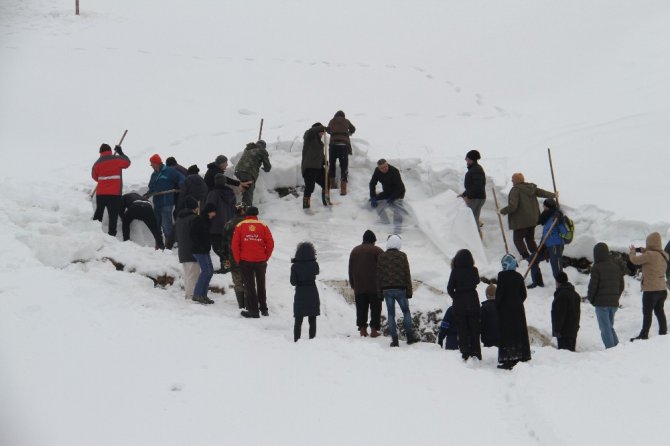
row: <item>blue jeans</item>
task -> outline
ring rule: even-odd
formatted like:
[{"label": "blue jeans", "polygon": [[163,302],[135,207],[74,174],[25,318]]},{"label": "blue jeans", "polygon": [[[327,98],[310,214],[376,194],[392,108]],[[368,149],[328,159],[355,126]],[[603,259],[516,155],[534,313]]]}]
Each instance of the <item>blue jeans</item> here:
[{"label": "blue jeans", "polygon": [[616,307],[604,307],[596,306],[595,311],[597,320],[601,334],[601,337],[606,349],[616,346],[618,343],[618,338],[613,326],[615,314],[618,308]]},{"label": "blue jeans", "polygon": [[403,322],[406,336],[409,339],[413,332],[413,327],[409,305],[405,290],[393,289],[388,289],[383,291],[383,295],[386,303],[387,309],[388,323],[390,335],[393,337],[398,337],[395,316],[395,302],[397,302],[403,314]]},{"label": "blue jeans", "polygon": [[200,267],[200,274],[197,280],[193,294],[196,297],[206,297],[210,281],[213,275],[213,265],[209,253],[205,254],[193,254],[193,256],[197,261]]},{"label": "blue jeans", "polygon": [[162,207],[154,207],[154,213],[156,220],[158,226],[162,229],[165,240],[172,235],[173,228],[172,211],[173,206],[164,206]]},{"label": "blue jeans", "polygon": [[557,245],[555,246],[547,247],[548,254],[553,276],[555,278],[557,274],[563,271],[562,266],[562,256],[564,248],[564,245]]}]

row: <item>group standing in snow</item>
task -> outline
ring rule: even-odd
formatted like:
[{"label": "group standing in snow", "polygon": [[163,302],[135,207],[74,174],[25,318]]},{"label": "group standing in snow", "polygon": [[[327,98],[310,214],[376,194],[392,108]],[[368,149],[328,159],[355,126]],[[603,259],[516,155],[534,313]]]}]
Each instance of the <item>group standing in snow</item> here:
[{"label": "group standing in snow", "polygon": [[[118,215],[122,220],[124,242],[130,238],[131,221],[142,220],[154,236],[156,249],[172,249],[176,241],[184,271],[185,298],[204,304],[215,303],[207,294],[213,273],[231,273],[238,307],[245,319],[269,315],[265,282],[266,268],[275,244],[269,226],[258,219],[259,210],[253,203],[255,186],[261,170],[269,173],[271,165],[266,143],[262,140],[247,144],[235,168],[236,179],[225,175],[229,158],[220,154],[208,166],[203,179],[196,164],[186,169],[170,156],[164,164],[158,153],[149,158],[152,171],[145,196],[132,192],[122,195],[122,171],[132,164],[120,146],[101,145],[91,176],[97,181],[95,219],[101,221],[106,208],[109,220],[108,234],[115,237]],[[453,257],[446,291],[453,301],[438,328],[438,343],[449,351],[458,348],[463,359],[482,358],[481,345],[498,348],[498,368],[509,369],[532,358],[524,306],[528,288],[545,287],[538,263],[548,260],[557,286],[551,306],[552,335],[557,338],[558,348],[575,351],[582,300],[563,269],[563,249],[572,239],[573,225],[559,208],[557,191],[549,192],[525,181],[523,173],[514,173],[507,205],[498,211],[499,215],[507,215],[515,246],[522,260],[527,262],[532,281],[527,287],[516,258],[508,253],[501,258],[501,270],[494,284],[487,286],[485,302],[480,304],[477,288],[481,280],[471,252],[463,248]],[[394,232],[386,239],[386,251],[376,246],[376,234],[366,229],[362,244],[350,251],[348,279],[355,296],[357,328],[361,336],[375,338],[382,335],[381,310],[385,301],[392,347],[400,346],[395,314],[396,302],[402,313],[402,331],[409,345],[421,340],[414,329],[409,303],[413,294],[409,260],[403,250],[400,232],[406,211],[403,205],[406,190],[399,169],[380,158],[369,182],[369,202],[382,223],[389,224],[392,215]],[[339,110],[326,127],[318,121],[305,131],[300,170],[305,183],[302,207],[309,210],[316,184],[320,186],[323,205],[330,206],[330,189],[337,189],[337,162],[339,166],[340,195],[347,195],[349,156],[353,153],[350,137],[357,129]],[[666,298],[670,241],[663,250],[660,233],[649,234],[645,248],[630,247],[629,261],[642,269],[643,326],[635,340],[647,339],[654,313],[662,336],[668,332],[663,306]],[[586,298],[594,307],[604,347],[611,348],[619,342],[613,323],[624,288],[623,270],[612,258],[607,245],[601,241],[593,247],[594,261]],[[294,287],[294,341],[300,340],[303,318],[308,317],[310,339],[316,336],[316,318],[321,312],[316,278],[319,272],[314,244],[305,241],[297,246],[290,273],[290,282]],[[472,212],[474,224],[482,237],[480,214],[486,200],[486,176],[478,149],[466,153],[467,172],[461,197]],[[542,226],[541,244],[535,241],[535,226]],[[215,271],[210,250],[219,258],[219,269]],[[326,134],[331,135],[326,155]],[[545,198],[540,212],[538,198]]]}]

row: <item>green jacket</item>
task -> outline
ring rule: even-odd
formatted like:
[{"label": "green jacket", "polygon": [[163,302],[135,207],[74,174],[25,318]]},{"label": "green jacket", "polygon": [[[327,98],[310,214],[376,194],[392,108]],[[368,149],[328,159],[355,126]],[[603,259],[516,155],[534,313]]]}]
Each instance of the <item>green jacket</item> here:
[{"label": "green jacket", "polygon": [[405,253],[396,249],[390,249],[380,254],[377,261],[377,272],[378,288],[380,293],[386,289],[405,289],[408,298],[412,298],[412,283],[408,260]]},{"label": "green jacket", "polygon": [[535,227],[538,223],[538,219],[540,215],[540,211],[537,197],[548,198],[555,198],[555,194],[539,188],[534,183],[521,183],[513,186],[509,194],[508,205],[500,210],[501,215],[508,215],[509,228],[513,230]]},{"label": "green jacket", "polygon": [[265,172],[269,172],[271,169],[271,165],[269,159],[269,155],[266,149],[258,146],[254,143],[248,143],[244,151],[235,168],[235,172],[245,172],[253,177],[254,181],[258,178],[259,170],[262,165]]},{"label": "green jacket", "polygon": [[321,169],[324,165],[324,146],[319,134],[325,131],[325,127],[320,126],[310,128],[306,131],[303,138],[304,140],[302,155],[301,170],[304,175],[306,169]]}]

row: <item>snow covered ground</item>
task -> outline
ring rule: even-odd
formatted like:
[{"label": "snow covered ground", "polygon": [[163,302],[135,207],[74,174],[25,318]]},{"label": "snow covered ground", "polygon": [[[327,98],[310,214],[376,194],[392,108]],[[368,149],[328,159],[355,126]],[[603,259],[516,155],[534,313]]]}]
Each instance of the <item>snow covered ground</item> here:
[{"label": "snow covered ground", "polygon": [[[337,14],[329,2],[202,1],[174,4],[149,0],[82,1],[82,16],[75,17],[72,1],[4,0],[0,5],[0,153],[5,164],[0,209],[0,445],[345,444],[418,444],[443,441],[471,444],[629,444],[643,438],[649,444],[666,444],[664,411],[669,394],[662,372],[670,366],[668,341],[658,337],[604,351],[591,305],[582,305],[581,327],[575,355],[535,342],[532,361],[507,372],[495,369],[497,351],[484,348],[484,361],[463,363],[458,354],[424,343],[390,351],[387,338],[360,339],[355,328],[355,310],[331,283],[346,279],[348,254],[369,227],[382,242],[390,231],[366,205],[367,183],[380,156],[402,170],[411,217],[403,228],[403,241],[415,279],[425,283],[410,302],[413,310],[445,310],[451,301],[442,293],[454,251],[470,247],[483,277],[495,277],[504,250],[491,197],[483,208],[484,242],[468,223],[469,211],[459,200],[467,150],[479,148],[485,170],[504,204],[512,172],[523,171],[528,180],[552,188],[545,148],[552,148],[562,204],[577,224],[577,237],[565,254],[590,257],[593,243],[604,240],[617,251],[641,242],[652,229],[666,236],[670,211],[661,205],[668,161],[670,5],[663,1],[467,2],[340,1]],[[270,317],[252,321],[240,319],[227,275],[213,278],[228,293],[212,295],[217,304],[205,307],[184,300],[180,281],[163,289],[146,276],[180,276],[176,253],[153,251],[149,234],[134,226],[133,243],[112,239],[92,220],[90,168],[101,142],[116,143],[124,129],[130,129],[123,147],[134,163],[124,174],[126,190],[145,188],[150,172],[148,157],[155,152],[202,168],[221,152],[233,159],[256,134],[262,116],[274,170],[261,176],[257,194],[262,219],[270,225],[278,245],[267,270]],[[314,121],[326,122],[340,108],[356,125],[349,194],[330,210],[315,202],[310,214],[303,213],[299,196],[278,197],[273,188],[300,185],[299,167],[303,133]],[[297,243],[305,239],[315,243],[322,272],[319,285],[322,305],[316,340],[293,343],[289,264]],[[615,325],[622,341],[638,333],[641,320],[639,282],[629,277]],[[526,305],[528,323],[542,336],[550,336],[551,279],[548,288],[531,290]],[[589,278],[569,268],[570,278],[583,294]],[[126,265],[119,273],[108,258]]]}]

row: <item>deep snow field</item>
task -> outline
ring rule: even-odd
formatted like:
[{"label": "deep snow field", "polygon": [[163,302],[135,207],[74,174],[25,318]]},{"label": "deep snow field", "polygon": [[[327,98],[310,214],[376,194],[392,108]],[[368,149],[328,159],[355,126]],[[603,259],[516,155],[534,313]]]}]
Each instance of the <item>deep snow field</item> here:
[{"label": "deep snow field", "polygon": [[[390,350],[388,337],[360,339],[355,324],[355,311],[334,284],[347,279],[347,257],[366,229],[374,230],[381,246],[392,228],[380,223],[367,203],[368,183],[377,159],[383,157],[402,171],[410,213],[401,232],[414,279],[422,282],[410,303],[413,311],[445,310],[451,303],[444,291],[451,257],[461,247],[473,250],[482,277],[495,278],[504,249],[491,195],[482,211],[484,238],[480,241],[468,210],[456,195],[462,191],[466,151],[477,147],[490,182],[504,206],[514,171],[543,188],[552,189],[546,148],[551,147],[561,205],[576,223],[576,238],[564,254],[592,258],[592,245],[601,240],[620,252],[656,229],[666,241],[670,210],[664,206],[670,113],[670,4],[664,1],[595,1],[415,2],[225,1],[81,0],[82,15],[75,17],[73,0],[3,0],[0,4],[0,153],[5,167],[0,202],[0,445],[192,445],[537,444],[667,444],[669,341],[656,335],[656,321],[649,341],[629,343],[641,325],[639,280],[628,276],[615,325],[622,344],[605,352],[591,305],[584,303],[576,353],[558,351],[551,336],[550,309],[554,284],[548,264],[542,265],[547,288],[529,290],[526,315],[533,332],[532,359],[509,372],[496,369],[497,349],[483,348],[483,361],[462,361],[459,354],[426,342]],[[102,141],[113,145],[128,128],[124,149],[134,164],[124,172],[124,191],[144,190],[151,172],[147,158],[154,152],[202,169],[221,152],[235,161],[246,143],[257,138],[260,118],[274,169],[260,175],[255,200],[275,236],[276,248],[268,267],[269,318],[248,321],[239,317],[229,275],[215,275],[212,284],[227,291],[210,295],[217,303],[206,307],[184,300],[177,253],[154,251],[148,230],[134,223],[131,243],[110,237],[92,215],[90,170]],[[356,127],[348,196],[333,194],[334,207],[324,209],[315,193],[311,212],[301,210],[301,196],[278,197],[275,187],[301,187],[300,160],[303,132],[317,121],[326,122],[341,108]],[[293,342],[290,259],[303,239],[314,242],[320,265],[321,312],[316,339]],[[589,278],[568,267],[568,276],[583,295]],[[178,278],[173,286],[156,287],[150,278],[165,274]],[[109,259],[125,264],[118,272]]]}]

